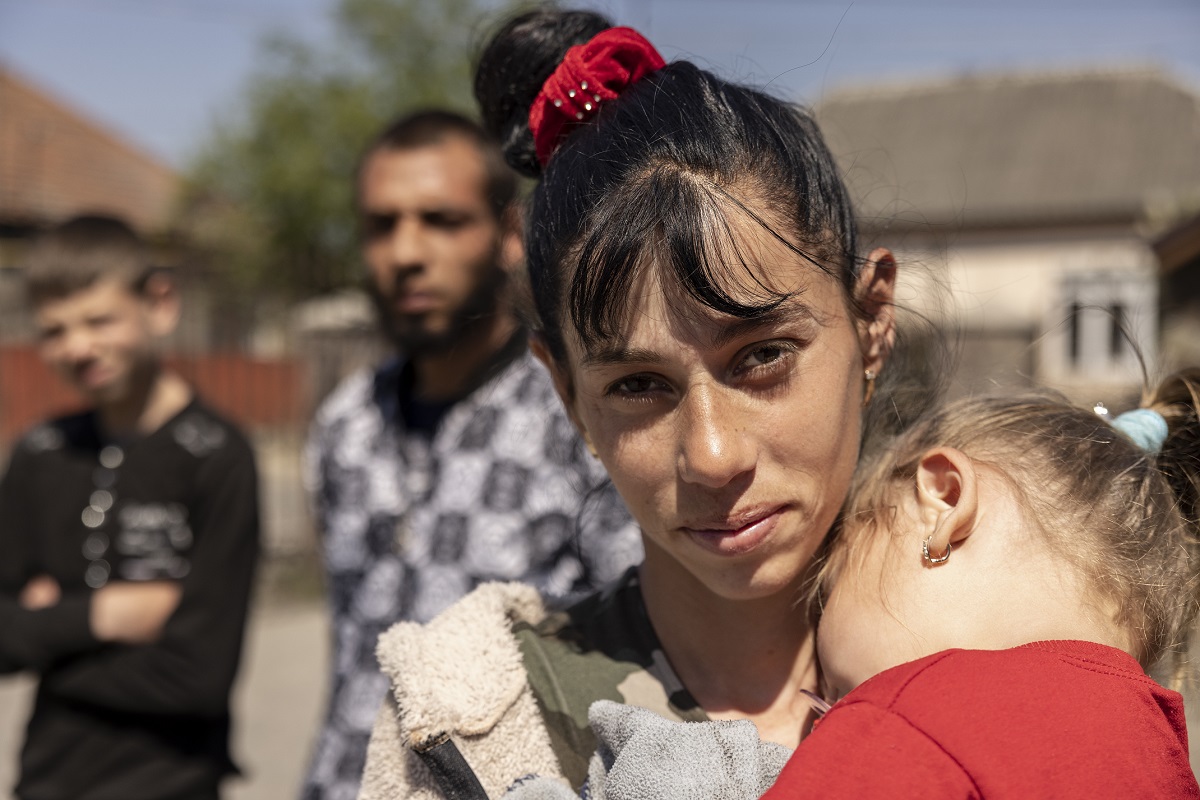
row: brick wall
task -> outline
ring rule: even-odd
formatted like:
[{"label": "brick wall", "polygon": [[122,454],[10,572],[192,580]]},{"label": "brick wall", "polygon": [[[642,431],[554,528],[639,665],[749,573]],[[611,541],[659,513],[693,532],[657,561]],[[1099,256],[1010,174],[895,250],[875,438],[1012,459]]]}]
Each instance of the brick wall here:
[{"label": "brick wall", "polygon": [[51,98],[48,94],[7,70],[0,69],[0,220],[36,223],[59,220],[81,212],[104,212],[122,216],[144,233],[156,232],[165,225],[179,189],[180,179],[167,167]]},{"label": "brick wall", "polygon": [[[194,385],[205,400],[247,429],[304,429],[310,411],[310,393],[307,369],[296,359],[257,359],[239,353],[178,355],[167,362]],[[4,452],[15,437],[44,417],[82,407],[82,399],[42,363],[33,346],[26,344],[0,345],[0,452]]]}]

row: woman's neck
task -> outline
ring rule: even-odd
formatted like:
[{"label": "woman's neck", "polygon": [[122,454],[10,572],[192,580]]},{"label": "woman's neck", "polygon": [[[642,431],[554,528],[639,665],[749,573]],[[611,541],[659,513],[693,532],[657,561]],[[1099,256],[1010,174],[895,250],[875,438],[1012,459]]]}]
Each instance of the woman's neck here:
[{"label": "woman's neck", "polygon": [[711,718],[724,719],[749,719],[755,722],[763,739],[795,747],[812,724],[811,706],[801,690],[817,691],[818,679],[814,631],[799,601],[799,587],[756,599],[735,600],[715,595],[671,557],[649,548],[642,569],[641,587],[649,616],[671,666],[693,697]]}]

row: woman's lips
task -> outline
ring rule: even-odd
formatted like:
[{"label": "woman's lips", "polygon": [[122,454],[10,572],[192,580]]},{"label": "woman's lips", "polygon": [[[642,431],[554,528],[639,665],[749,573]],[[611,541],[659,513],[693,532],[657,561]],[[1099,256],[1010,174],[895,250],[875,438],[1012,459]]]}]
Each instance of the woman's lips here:
[{"label": "woman's lips", "polygon": [[706,524],[693,527],[684,526],[681,530],[693,541],[713,553],[724,556],[734,556],[746,553],[756,548],[774,531],[785,507],[779,507],[743,516],[731,521],[717,524]]}]

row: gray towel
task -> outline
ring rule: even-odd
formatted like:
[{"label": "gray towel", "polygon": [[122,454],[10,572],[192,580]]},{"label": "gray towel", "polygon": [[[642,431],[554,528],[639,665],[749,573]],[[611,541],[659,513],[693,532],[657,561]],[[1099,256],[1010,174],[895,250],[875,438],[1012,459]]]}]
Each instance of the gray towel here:
[{"label": "gray towel", "polygon": [[[589,721],[601,744],[590,762],[588,782],[581,795],[587,800],[752,800],[759,797],[775,780],[791,752],[781,745],[760,742],[756,727],[750,721],[672,722],[646,709],[598,700],[589,708]],[[577,800],[576,795],[555,780],[535,779],[525,781],[505,795],[507,800]]]}]

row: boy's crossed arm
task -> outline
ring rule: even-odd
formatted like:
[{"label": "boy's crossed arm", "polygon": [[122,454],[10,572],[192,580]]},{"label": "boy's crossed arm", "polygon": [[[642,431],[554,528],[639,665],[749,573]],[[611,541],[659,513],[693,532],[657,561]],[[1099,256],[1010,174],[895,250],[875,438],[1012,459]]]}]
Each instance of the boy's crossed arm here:
[{"label": "boy's crossed arm", "polygon": [[149,644],[158,640],[167,621],[178,605],[181,594],[180,584],[172,581],[138,582],[116,581],[94,591],[63,594],[54,578],[43,575],[30,580],[16,596],[0,596],[0,673],[26,670],[41,671],[57,660],[110,643],[133,645]]},{"label": "boy's crossed arm", "polygon": [[[118,642],[126,644],[146,644],[157,640],[167,620],[178,605],[182,590],[180,585],[173,581],[129,582],[118,581],[109,584],[92,593],[88,619],[91,631],[99,642]],[[35,611],[55,606],[62,597],[61,587],[50,575],[39,575],[28,582],[19,594],[18,601],[24,609]]]}]

